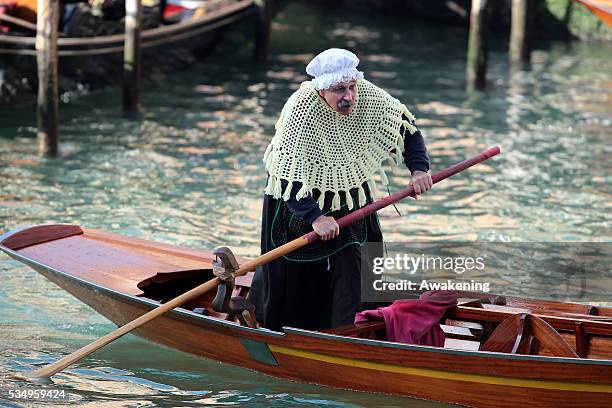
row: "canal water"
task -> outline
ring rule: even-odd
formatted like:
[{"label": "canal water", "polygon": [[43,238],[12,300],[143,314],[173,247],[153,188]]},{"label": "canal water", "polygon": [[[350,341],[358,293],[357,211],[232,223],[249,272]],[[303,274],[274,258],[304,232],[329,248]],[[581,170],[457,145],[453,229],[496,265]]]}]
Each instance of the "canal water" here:
[{"label": "canal water", "polygon": [[[35,109],[31,105],[0,109],[0,231],[43,223],[70,223],[209,251],[224,244],[243,256],[258,256],[260,212],[265,175],[261,159],[284,101],[307,78],[303,69],[314,53],[331,46],[351,48],[360,56],[366,77],[406,103],[414,114],[427,140],[434,172],[494,145],[501,145],[503,155],[441,184],[421,199],[402,202],[396,208],[381,212],[381,225],[388,241],[609,242],[612,237],[611,201],[612,44],[549,43],[534,52],[532,64],[524,69],[510,69],[503,39],[491,44],[488,92],[468,94],[464,91],[465,30],[314,8],[292,3],[274,21],[269,62],[265,65],[251,64],[249,45],[186,70],[166,75],[161,82],[147,84],[143,93],[144,118],[139,124],[120,118],[120,89],[66,93],[61,108],[61,158],[44,160],[36,155]],[[114,407],[223,405],[360,407],[439,406],[429,402],[345,391],[284,381],[170,350],[128,335],[54,378],[55,387],[72,395],[68,405]],[[115,326],[31,270],[5,256],[0,258],[0,406],[30,406],[34,402],[9,400],[7,390],[33,386],[19,378],[18,373],[55,360],[113,330]],[[528,275],[516,269],[504,277],[509,291],[532,296],[531,289],[556,287],[545,269]],[[592,280],[585,271],[591,299],[603,300],[610,290],[610,271]],[[397,169],[391,180],[391,192],[408,182],[407,169]],[[519,285],[521,281],[535,281],[535,286]]]}]

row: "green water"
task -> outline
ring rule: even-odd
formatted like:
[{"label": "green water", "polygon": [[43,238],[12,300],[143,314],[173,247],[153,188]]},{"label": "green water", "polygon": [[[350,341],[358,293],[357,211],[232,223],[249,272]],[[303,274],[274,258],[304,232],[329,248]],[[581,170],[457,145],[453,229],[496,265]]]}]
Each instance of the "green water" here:
[{"label": "green water", "polygon": [[[611,204],[612,44],[548,44],[534,53],[532,66],[511,73],[502,40],[492,46],[488,93],[468,95],[463,90],[466,32],[460,28],[446,28],[330,11],[319,12],[302,5],[290,5],[274,23],[269,64],[258,66],[249,62],[250,47],[246,44],[234,54],[165,77],[163,83],[147,85],[143,93],[144,119],[138,124],[119,118],[120,91],[115,89],[65,97],[73,101],[61,107],[61,158],[44,160],[36,155],[34,107],[24,106],[0,110],[0,232],[26,225],[63,222],[207,250],[226,244],[243,256],[258,256],[261,202],[265,176],[261,159],[284,101],[305,77],[304,68],[314,52],[333,46],[352,48],[361,58],[366,77],[406,103],[417,117],[429,147],[434,172],[498,143],[504,152],[500,157],[438,185],[429,196],[397,204],[402,218],[392,209],[381,212],[381,224],[387,240],[584,241],[611,241]],[[283,381],[176,352],[128,336],[54,378],[55,384],[73,395],[77,406],[192,406],[196,405],[311,406],[432,406],[436,404],[393,397],[350,392]],[[61,357],[114,329],[112,324],[28,268],[1,255],[0,266],[0,390],[27,385],[15,374]],[[392,179],[392,191],[407,183],[408,171],[399,168]],[[591,289],[591,294],[608,294],[610,278]],[[550,285],[543,270],[540,285]]]}]

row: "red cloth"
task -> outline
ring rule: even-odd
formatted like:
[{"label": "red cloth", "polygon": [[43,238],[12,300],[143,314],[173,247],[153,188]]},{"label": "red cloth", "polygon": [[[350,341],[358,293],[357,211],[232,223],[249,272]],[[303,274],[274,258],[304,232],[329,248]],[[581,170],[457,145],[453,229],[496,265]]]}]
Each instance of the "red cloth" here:
[{"label": "red cloth", "polygon": [[164,7],[163,17],[166,18],[170,18],[176,14],[182,13],[188,10],[187,8],[182,7],[178,5],[170,4],[166,4],[165,9]]},{"label": "red cloth", "polygon": [[456,291],[427,291],[422,294],[418,300],[399,300],[387,307],[382,307],[375,310],[362,311],[355,316],[355,324],[371,320],[385,320],[387,339],[389,341],[412,344],[444,347],[445,336],[439,324],[440,320],[449,308],[456,306],[458,295]]}]

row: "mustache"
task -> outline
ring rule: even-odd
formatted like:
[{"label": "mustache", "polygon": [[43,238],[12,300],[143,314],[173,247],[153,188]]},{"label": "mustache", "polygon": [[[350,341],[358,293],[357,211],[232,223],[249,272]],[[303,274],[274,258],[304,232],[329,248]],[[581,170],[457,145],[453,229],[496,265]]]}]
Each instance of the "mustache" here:
[{"label": "mustache", "polygon": [[338,103],[338,107],[344,109],[354,106],[354,102],[351,102],[345,99],[343,99],[339,102]]}]

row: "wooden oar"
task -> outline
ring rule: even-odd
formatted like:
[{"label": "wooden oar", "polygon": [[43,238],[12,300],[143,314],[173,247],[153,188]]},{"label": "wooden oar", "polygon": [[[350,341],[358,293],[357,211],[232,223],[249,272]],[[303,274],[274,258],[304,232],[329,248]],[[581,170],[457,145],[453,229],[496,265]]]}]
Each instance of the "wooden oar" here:
[{"label": "wooden oar", "polygon": [[[214,278],[203,284],[146,313],[138,318],[50,365],[26,374],[29,377],[49,377],[78,361],[104,346],[146,323],[179,306],[213,289],[221,283],[220,279]],[[240,276],[308,244],[321,238],[313,231],[245,263],[235,272],[235,276]],[[341,218],[337,222],[341,228],[400,200],[414,194],[414,186],[410,186],[362,208]],[[456,164],[433,175],[432,179],[434,184],[500,153],[499,147],[493,147],[474,157]]]}]

